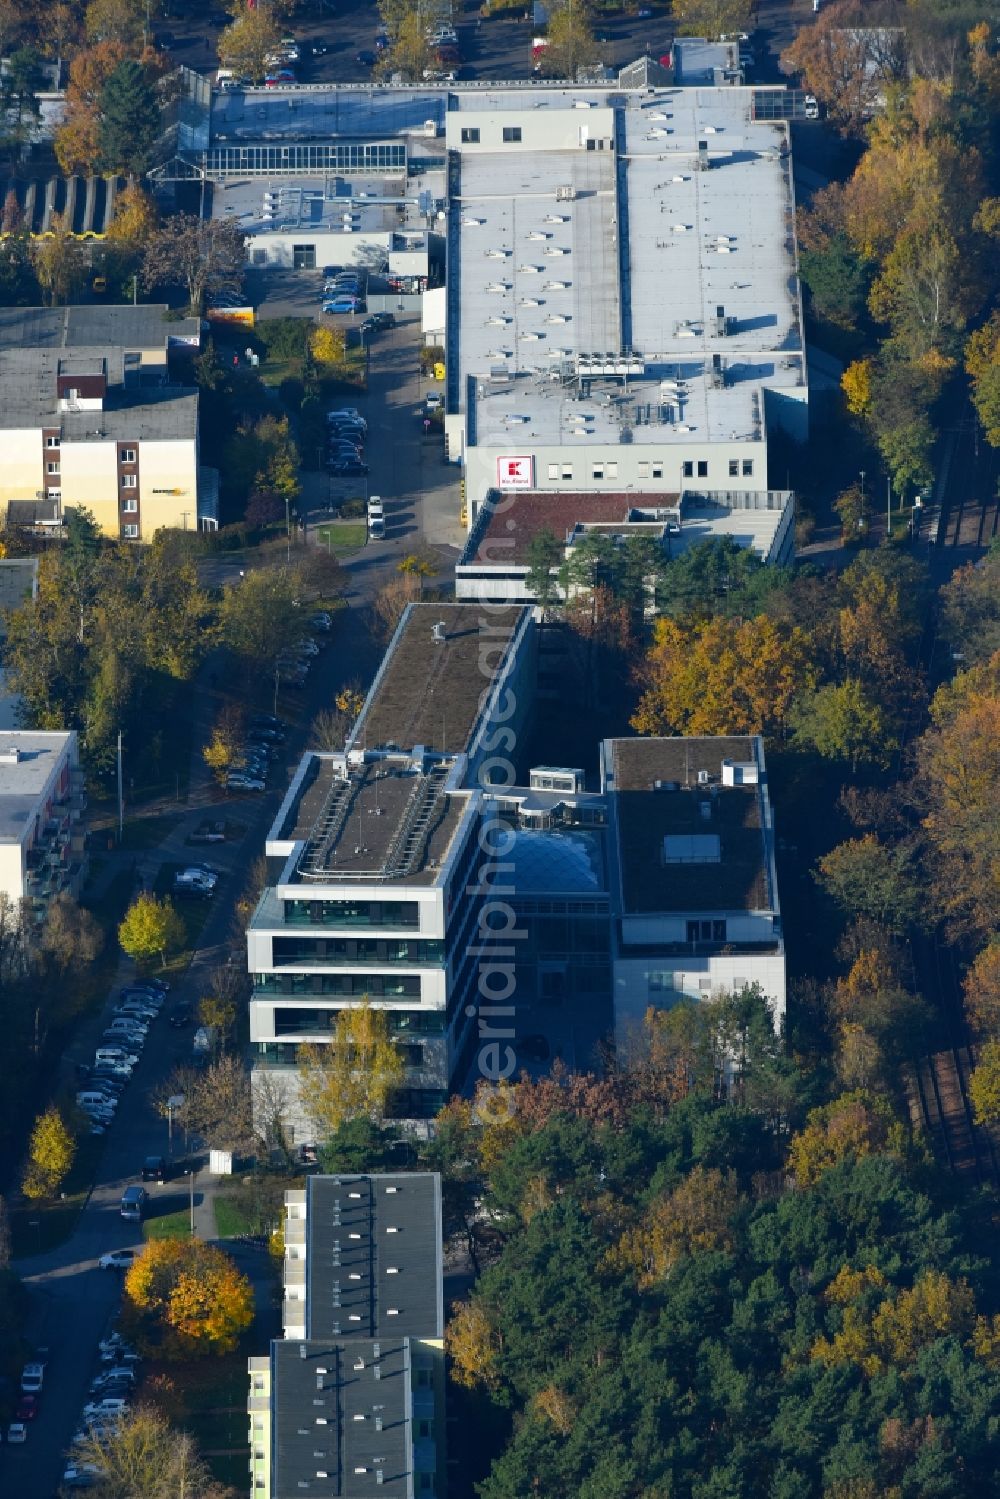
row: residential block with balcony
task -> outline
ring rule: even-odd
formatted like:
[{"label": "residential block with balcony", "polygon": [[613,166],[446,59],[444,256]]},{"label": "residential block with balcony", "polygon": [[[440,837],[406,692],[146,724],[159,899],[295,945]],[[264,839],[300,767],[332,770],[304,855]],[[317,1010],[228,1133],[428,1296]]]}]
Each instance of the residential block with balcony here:
[{"label": "residential block with balcony", "polygon": [[33,922],[43,922],[50,900],[61,892],[78,893],[85,865],[83,832],[80,821],[85,802],[76,731],[58,732],[4,731],[0,733],[0,893],[13,903],[27,901]]},{"label": "residential block with balcony", "polygon": [[286,1193],[283,1340],[273,1340],[268,1356],[250,1358],[248,1408],[252,1499],[359,1499],[380,1490],[395,1499],[444,1499],[446,1487],[443,1273],[440,1177],[432,1172],[376,1175],[312,1176],[304,1189]]}]

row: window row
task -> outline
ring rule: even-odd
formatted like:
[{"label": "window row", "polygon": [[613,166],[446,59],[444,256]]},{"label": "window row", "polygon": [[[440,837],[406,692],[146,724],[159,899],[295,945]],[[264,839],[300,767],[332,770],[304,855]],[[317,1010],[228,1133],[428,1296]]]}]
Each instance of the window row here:
[{"label": "window row", "polygon": [[[618,461],[593,461],[590,466],[590,476],[592,480],[617,480],[619,476]],[[666,467],[661,459],[637,462],[637,478],[663,480]],[[709,460],[682,460],[681,471],[684,478],[709,478]],[[754,476],[754,462],[752,458],[728,459],[728,477],[733,478]],[[550,481],[574,482],[574,465],[563,463],[548,463],[547,476]]]}]

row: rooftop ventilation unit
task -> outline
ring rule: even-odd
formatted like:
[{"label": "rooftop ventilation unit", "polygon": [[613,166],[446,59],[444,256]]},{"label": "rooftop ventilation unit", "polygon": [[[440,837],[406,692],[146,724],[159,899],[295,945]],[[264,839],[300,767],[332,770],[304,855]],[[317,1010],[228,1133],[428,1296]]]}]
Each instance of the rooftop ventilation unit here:
[{"label": "rooftop ventilation unit", "polygon": [[570,185],[557,186],[555,196],[556,202],[571,202],[575,200],[576,196],[576,190],[574,186]]},{"label": "rooftop ventilation unit", "polygon": [[698,140],[698,153],[697,162],[698,170],[702,171],[710,169],[711,165],[709,154],[709,144],[707,140]]},{"label": "rooftop ventilation unit", "polygon": [[710,376],[710,383],[712,388],[719,389],[725,388],[726,382],[726,378],[721,355],[713,353]]}]

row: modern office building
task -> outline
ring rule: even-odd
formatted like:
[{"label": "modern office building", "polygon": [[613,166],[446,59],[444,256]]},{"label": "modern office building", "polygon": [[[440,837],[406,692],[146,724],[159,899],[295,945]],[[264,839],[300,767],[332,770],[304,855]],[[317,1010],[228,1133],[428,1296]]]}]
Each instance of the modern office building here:
[{"label": "modern office building", "polygon": [[0,502],[11,524],[59,525],[67,507],[80,506],[91,510],[106,535],[125,540],[149,540],[159,528],[212,529],[217,525],[218,475],[199,464],[198,392],[178,382],[170,362],[171,348],[198,348],[199,326],[195,318],[166,323],[164,306],[4,309],[0,318],[0,420],[6,461],[0,479]]},{"label": "modern office building", "polygon": [[680,997],[703,998],[756,983],[772,1002],[776,1025],[784,1020],[786,993],[785,958],[775,865],[774,830],[763,745],[759,737],[614,739],[602,743],[601,781],[608,808],[612,897],[616,918],[614,1002],[616,1036],[623,1041],[649,1008],[668,1007]]},{"label": "modern office building", "polygon": [[343,753],[305,755],[267,837],[266,854],[277,872],[254,913],[248,932],[248,965],[253,983],[249,1017],[255,1080],[273,1073],[287,1099],[287,1126],[297,1144],[315,1139],[315,1127],[299,1105],[296,1050],[302,1042],[329,1043],[339,1011],[365,1001],[388,1012],[406,1064],[405,1085],[392,1101],[391,1112],[400,1118],[432,1118],[467,1071],[477,1037],[473,998],[478,962],[477,923],[483,895],[477,879],[484,792],[493,773],[495,716],[515,735],[531,702],[534,678],[534,626],[528,609],[487,610],[479,606],[415,604],[407,609]]},{"label": "modern office building", "polygon": [[15,905],[26,902],[33,923],[42,923],[52,897],[64,892],[78,894],[85,863],[83,831],[79,823],[85,804],[77,732],[3,730],[0,734],[0,893]]},{"label": "modern office building", "polygon": [[[294,1146],[314,1142],[318,1129],[301,1102],[296,1052],[303,1042],[330,1044],[339,1012],[365,1002],[385,1011],[405,1064],[405,1077],[387,1112],[415,1126],[435,1115],[451,1092],[474,1087],[497,1011],[483,1000],[503,999],[509,1038],[536,1029],[535,1008],[562,1007],[576,1038],[570,1060],[590,1067],[598,1042],[639,1022],[648,1007],[759,982],[781,1020],[785,1005],[785,971],[765,761],[759,739],[635,739],[606,741],[590,786],[583,770],[530,764],[528,710],[537,696],[537,629],[529,608],[428,603],[407,609],[343,753],[305,755],[268,837],[266,851],[274,873],[247,930],[254,1087],[261,1108],[265,1079],[280,1096],[284,1127]],[[491,954],[484,935],[484,905],[502,898],[519,930],[499,996],[481,987]]]},{"label": "modern office building", "polygon": [[397,1499],[446,1499],[444,1332],[441,1185],[436,1173],[311,1176],[304,1190],[286,1193],[284,1284],[284,1339],[272,1341],[269,1355],[248,1360],[252,1499],[362,1499],[379,1491]]}]

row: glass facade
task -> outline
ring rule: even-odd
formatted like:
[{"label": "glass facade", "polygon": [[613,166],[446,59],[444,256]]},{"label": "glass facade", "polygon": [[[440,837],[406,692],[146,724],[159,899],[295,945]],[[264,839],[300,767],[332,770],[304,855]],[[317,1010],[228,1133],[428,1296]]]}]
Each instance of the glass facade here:
[{"label": "glass facade", "polygon": [[419,975],[398,976],[366,973],[304,974],[288,973],[284,974],[260,974],[254,976],[254,995],[264,997],[299,997],[319,1000],[327,996],[342,995],[349,996],[368,995],[389,998],[409,998],[419,1001],[422,994]]},{"label": "glass facade", "polygon": [[416,927],[419,923],[419,902],[343,901],[290,899],[283,901],[285,925],[300,927],[329,926],[386,927]]},{"label": "glass facade", "polygon": [[236,177],[326,173],[349,174],[397,173],[406,171],[406,148],[404,143],[382,142],[355,144],[342,142],[296,143],[291,141],[285,144],[216,145],[206,152],[204,159],[206,175],[215,180]]},{"label": "glass facade", "polygon": [[[295,1007],[281,1007],[274,1010],[274,1028],[276,1037],[329,1033],[335,1027],[339,1013],[338,1009]],[[443,1035],[445,1026],[445,1017],[442,1011],[422,1013],[388,1011],[389,1032],[394,1036]],[[414,1061],[403,1056],[409,1066],[421,1065],[422,1055]]]},{"label": "glass facade", "polygon": [[356,964],[382,965],[396,963],[418,966],[442,965],[445,959],[444,943],[440,940],[416,939],[375,939],[275,937],[273,943],[273,963],[275,968],[309,965],[326,965],[340,967]]}]

